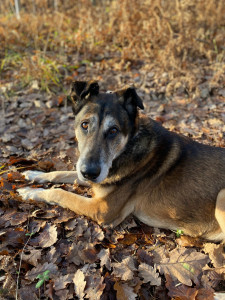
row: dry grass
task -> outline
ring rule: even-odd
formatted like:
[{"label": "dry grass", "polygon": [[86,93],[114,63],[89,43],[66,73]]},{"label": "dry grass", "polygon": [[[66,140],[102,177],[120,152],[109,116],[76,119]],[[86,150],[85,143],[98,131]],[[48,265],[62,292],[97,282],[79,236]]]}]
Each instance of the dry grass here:
[{"label": "dry grass", "polygon": [[[225,57],[225,4],[224,0],[173,0],[169,1],[161,0],[146,0],[140,1],[136,0],[108,1],[99,0],[93,1],[88,0],[76,1],[61,1],[56,10],[49,6],[47,0],[38,0],[34,7],[34,1],[28,0],[21,0],[21,19],[17,20],[13,12],[13,1],[2,0],[0,6],[0,35],[1,43],[0,58],[2,62],[0,68],[2,75],[7,79],[12,73],[14,80],[21,80],[25,84],[36,78],[43,89],[48,89],[50,84],[60,87],[60,80],[65,74],[60,71],[61,66],[69,72],[80,64],[75,54],[80,54],[91,59],[96,55],[115,57],[121,61],[121,67],[129,61],[144,60],[153,62],[163,71],[168,71],[175,76],[185,76],[186,72],[190,72],[204,61],[204,65],[214,67],[219,70],[220,66],[224,67]],[[16,69],[18,72],[9,72]]]}]

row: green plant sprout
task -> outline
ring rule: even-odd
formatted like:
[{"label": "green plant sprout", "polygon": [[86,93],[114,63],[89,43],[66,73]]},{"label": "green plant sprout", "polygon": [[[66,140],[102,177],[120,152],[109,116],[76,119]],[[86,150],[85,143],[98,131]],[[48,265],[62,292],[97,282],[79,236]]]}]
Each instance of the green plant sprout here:
[{"label": "green plant sprout", "polygon": [[175,233],[176,233],[176,237],[179,238],[180,236],[184,234],[184,232],[182,230],[178,229],[177,230]]},{"label": "green plant sprout", "polygon": [[48,281],[49,280],[49,276],[50,270],[47,270],[37,276],[36,278],[39,279],[39,280],[36,285],[36,286],[34,287],[39,288],[46,282],[44,281]]}]

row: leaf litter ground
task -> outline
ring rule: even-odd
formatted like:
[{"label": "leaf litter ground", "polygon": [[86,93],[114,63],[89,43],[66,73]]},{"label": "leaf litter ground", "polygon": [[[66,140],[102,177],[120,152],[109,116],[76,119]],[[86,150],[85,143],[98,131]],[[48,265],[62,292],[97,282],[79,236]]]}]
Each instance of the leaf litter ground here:
[{"label": "leaf litter ground", "polygon": [[[177,238],[175,233],[146,226],[131,216],[114,230],[102,227],[89,219],[58,207],[30,201],[25,203],[17,196],[16,188],[29,185],[36,187],[58,187],[91,197],[91,190],[76,185],[60,184],[35,185],[25,181],[20,172],[28,169],[45,171],[56,170],[72,170],[77,159],[76,144],[73,126],[73,116],[71,108],[62,101],[62,96],[47,95],[31,88],[17,93],[5,101],[4,114],[1,121],[3,125],[0,140],[1,175],[0,236],[1,245],[0,252],[0,299],[77,299],[183,299],[214,299],[214,292],[225,292],[225,256],[222,244],[211,243],[184,236]],[[102,84],[103,89],[116,89],[125,81],[135,82],[141,88],[137,91],[144,100],[146,113],[169,129],[182,133],[204,143],[225,147],[224,137],[225,127],[225,99],[222,88],[215,91],[206,90],[206,85],[197,87],[200,93],[191,96],[186,94],[180,83],[180,89],[174,89],[170,98],[165,93],[169,83],[165,80],[158,81],[157,72],[138,71],[126,72],[119,76],[110,71],[101,71],[101,77],[106,79]],[[94,72],[90,75],[81,73],[79,79],[83,76],[99,78]],[[162,78],[167,78],[165,73]]]}]

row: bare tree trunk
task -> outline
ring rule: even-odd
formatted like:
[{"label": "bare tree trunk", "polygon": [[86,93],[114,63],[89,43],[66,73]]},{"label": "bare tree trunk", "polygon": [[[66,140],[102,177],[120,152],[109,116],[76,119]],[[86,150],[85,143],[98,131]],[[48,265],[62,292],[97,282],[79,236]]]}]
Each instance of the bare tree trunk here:
[{"label": "bare tree trunk", "polygon": [[15,6],[15,10],[17,19],[19,20],[20,18],[19,4],[19,0],[14,0]]},{"label": "bare tree trunk", "polygon": [[54,10],[57,11],[58,9],[58,0],[54,0]]},{"label": "bare tree trunk", "polygon": [[32,4],[33,14],[36,15],[36,5],[35,0],[32,0]]}]

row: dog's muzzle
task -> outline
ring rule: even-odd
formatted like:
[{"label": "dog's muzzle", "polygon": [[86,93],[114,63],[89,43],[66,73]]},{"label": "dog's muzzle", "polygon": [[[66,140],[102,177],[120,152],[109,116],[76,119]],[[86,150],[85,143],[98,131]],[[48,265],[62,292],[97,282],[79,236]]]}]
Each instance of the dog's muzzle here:
[{"label": "dog's muzzle", "polygon": [[97,179],[99,176],[101,172],[101,168],[100,166],[95,164],[91,164],[87,165],[83,164],[84,165],[81,165],[80,171],[82,175],[85,179],[90,180],[92,181]]}]

